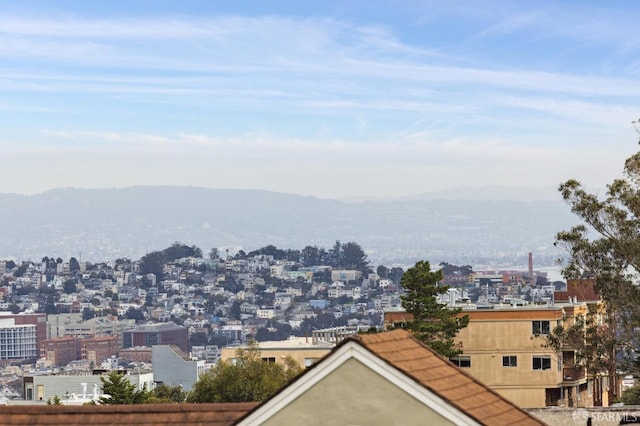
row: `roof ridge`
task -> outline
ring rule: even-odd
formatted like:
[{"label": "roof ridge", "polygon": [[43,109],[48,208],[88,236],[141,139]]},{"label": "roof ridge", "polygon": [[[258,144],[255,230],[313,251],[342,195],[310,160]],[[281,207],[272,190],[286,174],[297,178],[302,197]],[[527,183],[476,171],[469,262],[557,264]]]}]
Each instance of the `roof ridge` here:
[{"label": "roof ridge", "polygon": [[[447,396],[442,394],[442,389],[436,389],[429,383],[415,376],[415,371],[402,368],[402,363],[407,360],[393,360],[388,358],[385,351],[379,351],[375,348],[376,344],[385,343],[396,341],[412,341],[416,348],[421,348],[434,356],[430,357],[425,357],[425,359],[439,359],[442,363],[441,368],[449,369],[457,375],[461,375],[471,381],[464,386],[468,390],[468,386],[478,386],[482,391],[475,394],[487,393],[494,397],[493,403],[505,404],[527,418],[540,424],[545,424],[497,393],[491,388],[468,373],[452,364],[448,359],[439,354],[417,339],[409,332],[403,329],[396,329],[388,332],[373,334],[363,334],[351,336],[344,340],[339,346],[345,344],[350,341],[354,341],[383,360],[392,367],[401,371],[418,383],[436,394],[481,423],[486,424],[487,423],[475,414],[469,413],[469,409],[477,408],[478,407],[467,408],[463,402],[469,398],[464,398],[460,400],[454,400]],[[502,413],[510,411],[505,409]],[[496,417],[492,415],[486,417]]]}]

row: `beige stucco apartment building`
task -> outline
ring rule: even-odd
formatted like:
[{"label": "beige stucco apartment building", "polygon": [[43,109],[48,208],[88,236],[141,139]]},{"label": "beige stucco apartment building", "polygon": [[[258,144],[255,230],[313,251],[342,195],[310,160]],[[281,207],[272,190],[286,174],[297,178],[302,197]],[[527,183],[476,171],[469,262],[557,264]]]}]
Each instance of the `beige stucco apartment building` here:
[{"label": "beige stucco apartment building", "polygon": [[[463,351],[462,355],[450,360],[455,364],[519,407],[536,408],[548,406],[589,407],[595,405],[607,406],[613,389],[609,389],[607,377],[594,377],[576,360],[575,348],[566,345],[557,351],[549,347],[547,336],[558,326],[568,327],[574,324],[575,319],[590,316],[589,305],[599,305],[599,301],[586,302],[573,299],[571,303],[552,303],[548,305],[502,306],[498,305],[492,309],[470,310],[463,311],[461,315],[468,315],[470,320],[468,326],[460,331],[457,337]],[[402,326],[410,316],[404,312],[386,312],[385,317],[385,327],[389,329]],[[602,323],[602,317],[595,320]]]},{"label": "beige stucco apartment building", "polygon": [[[284,365],[287,357],[292,358],[302,368],[308,368],[330,352],[336,345],[332,343],[314,341],[312,338],[296,337],[287,340],[259,342],[259,347],[262,359],[269,362],[273,362]],[[235,359],[238,347],[226,347],[221,349],[221,360]]]},{"label": "beige stucco apartment building", "polygon": [[458,333],[458,339],[464,351],[462,355],[453,361],[498,393],[521,407],[539,407],[560,405],[579,406],[593,406],[593,389],[586,375],[584,368],[576,368],[572,362],[573,354],[571,347],[560,353],[547,346],[547,335],[556,327],[570,321],[574,315],[586,315],[587,304],[576,305],[545,307],[525,307],[472,311],[465,312],[470,318],[469,325]]}]

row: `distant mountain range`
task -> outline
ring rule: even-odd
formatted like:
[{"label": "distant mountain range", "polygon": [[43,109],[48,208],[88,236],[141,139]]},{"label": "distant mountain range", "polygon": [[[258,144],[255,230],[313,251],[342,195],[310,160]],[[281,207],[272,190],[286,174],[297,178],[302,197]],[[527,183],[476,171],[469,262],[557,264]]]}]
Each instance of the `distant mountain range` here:
[{"label": "distant mountain range", "polygon": [[555,233],[579,222],[558,195],[550,187],[548,198],[537,196],[536,201],[525,201],[524,194],[546,194],[542,189],[510,189],[502,193],[516,199],[501,199],[499,188],[452,191],[422,195],[408,198],[361,201],[355,200],[335,200],[257,190],[234,190],[187,187],[132,187],[121,189],[58,189],[35,195],[0,194],[0,258],[39,259],[44,256],[79,257],[92,262],[123,257],[137,259],[149,252],[165,248],[175,241],[198,246],[206,253],[213,247],[250,251],[269,244],[282,248],[302,248],[307,245],[317,245],[329,249],[336,240],[359,242],[373,263],[409,264],[419,259],[459,264],[492,263],[526,263],[526,253],[532,251],[537,262],[549,264],[559,255],[553,245]]},{"label": "distant mountain range", "polygon": [[344,201],[382,201],[401,200],[405,201],[414,200],[453,200],[476,201],[559,201],[561,198],[557,187],[530,187],[532,188],[521,187],[483,186],[485,187],[462,187],[445,190],[433,191],[406,197],[388,198],[350,198],[342,200]]}]

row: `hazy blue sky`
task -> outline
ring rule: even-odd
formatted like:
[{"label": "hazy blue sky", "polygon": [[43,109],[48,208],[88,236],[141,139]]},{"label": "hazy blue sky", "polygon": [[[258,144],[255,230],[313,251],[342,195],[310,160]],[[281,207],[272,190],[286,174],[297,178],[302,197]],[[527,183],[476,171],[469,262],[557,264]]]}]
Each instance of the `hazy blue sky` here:
[{"label": "hazy blue sky", "polygon": [[593,186],[601,186],[621,174],[623,161],[639,147],[631,121],[640,117],[640,4],[635,1],[604,2],[512,1],[188,1],[27,1],[0,1],[0,192],[33,193],[56,187],[121,187],[135,185],[189,185],[224,188],[254,188],[327,197],[406,195],[461,186],[554,186],[571,177]]}]

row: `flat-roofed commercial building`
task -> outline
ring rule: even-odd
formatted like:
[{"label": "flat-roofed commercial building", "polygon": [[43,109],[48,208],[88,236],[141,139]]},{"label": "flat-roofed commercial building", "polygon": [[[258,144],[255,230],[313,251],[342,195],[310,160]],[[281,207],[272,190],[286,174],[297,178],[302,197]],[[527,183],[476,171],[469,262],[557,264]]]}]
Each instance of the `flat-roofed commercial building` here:
[{"label": "flat-roofed commercial building", "polygon": [[188,352],[188,328],[171,323],[158,323],[156,324],[149,324],[141,325],[123,332],[123,342],[124,348],[131,348],[140,346],[149,347],[157,345],[175,345],[185,352]]}]

